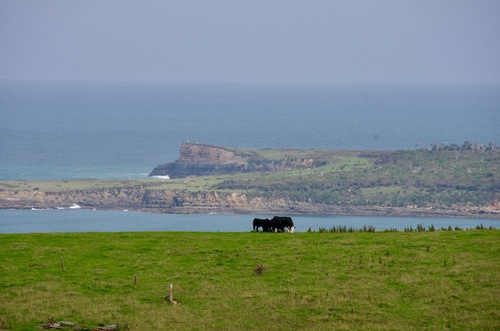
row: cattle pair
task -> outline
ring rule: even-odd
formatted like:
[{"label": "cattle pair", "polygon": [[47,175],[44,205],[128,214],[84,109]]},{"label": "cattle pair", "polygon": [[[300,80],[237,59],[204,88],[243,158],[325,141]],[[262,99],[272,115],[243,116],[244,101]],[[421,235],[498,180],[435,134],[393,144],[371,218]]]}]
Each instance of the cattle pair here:
[{"label": "cattle pair", "polygon": [[271,219],[267,219],[269,218],[264,219],[254,218],[253,223],[253,230],[257,232],[260,226],[263,232],[283,232],[286,227],[290,232],[294,232],[295,227],[291,217],[275,216]]}]

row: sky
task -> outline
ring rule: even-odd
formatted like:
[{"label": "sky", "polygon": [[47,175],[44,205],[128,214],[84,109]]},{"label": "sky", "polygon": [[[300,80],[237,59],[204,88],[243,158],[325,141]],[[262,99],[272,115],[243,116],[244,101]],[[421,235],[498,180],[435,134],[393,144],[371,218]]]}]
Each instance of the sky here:
[{"label": "sky", "polygon": [[94,0],[0,0],[0,79],[17,79],[109,81],[224,82],[303,83],[439,83],[500,82],[500,0],[203,0],[142,0],[138,1]]}]

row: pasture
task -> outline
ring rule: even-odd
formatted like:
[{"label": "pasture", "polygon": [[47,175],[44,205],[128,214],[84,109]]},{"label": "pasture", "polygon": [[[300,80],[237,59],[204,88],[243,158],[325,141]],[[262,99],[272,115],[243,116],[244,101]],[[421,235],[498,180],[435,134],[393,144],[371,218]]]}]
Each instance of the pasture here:
[{"label": "pasture", "polygon": [[[500,330],[500,234],[498,230],[484,230],[460,231],[320,233],[194,233],[172,232],[39,234],[14,234],[0,235],[0,330],[37,330],[38,326],[49,321],[70,321],[84,330],[117,323],[119,330],[359,330]],[[181,303],[176,305],[165,300],[173,283],[173,299]]]}]

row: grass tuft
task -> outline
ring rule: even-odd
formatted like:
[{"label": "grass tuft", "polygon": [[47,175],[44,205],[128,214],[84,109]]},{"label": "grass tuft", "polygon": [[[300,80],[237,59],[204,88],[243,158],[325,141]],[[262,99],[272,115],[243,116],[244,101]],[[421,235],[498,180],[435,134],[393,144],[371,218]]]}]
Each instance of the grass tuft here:
[{"label": "grass tuft", "polygon": [[255,273],[259,276],[262,276],[264,274],[265,268],[262,264],[258,264],[254,269]]}]

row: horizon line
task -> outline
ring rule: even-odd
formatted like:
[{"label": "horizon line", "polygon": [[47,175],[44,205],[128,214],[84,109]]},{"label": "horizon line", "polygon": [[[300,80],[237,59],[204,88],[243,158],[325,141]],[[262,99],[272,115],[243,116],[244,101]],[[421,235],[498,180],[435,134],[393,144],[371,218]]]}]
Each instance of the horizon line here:
[{"label": "horizon line", "polygon": [[318,81],[221,81],[213,80],[215,81],[202,80],[198,81],[178,80],[118,80],[106,79],[102,80],[96,79],[65,79],[43,78],[0,78],[0,82],[49,82],[72,83],[136,83],[169,84],[182,84],[193,85],[197,84],[204,85],[208,84],[221,85],[233,84],[238,85],[453,85],[463,85],[467,84],[471,85],[480,84],[500,84],[500,81],[377,81]]}]

